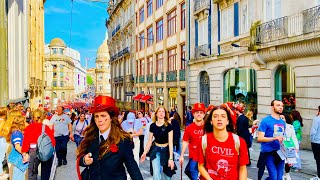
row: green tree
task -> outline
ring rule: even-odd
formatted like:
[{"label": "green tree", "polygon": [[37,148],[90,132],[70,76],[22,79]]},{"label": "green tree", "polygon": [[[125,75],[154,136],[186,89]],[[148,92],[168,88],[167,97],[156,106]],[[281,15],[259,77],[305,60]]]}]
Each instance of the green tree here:
[{"label": "green tree", "polygon": [[86,76],[87,84],[88,85],[93,85],[93,80],[91,76],[87,74]]}]

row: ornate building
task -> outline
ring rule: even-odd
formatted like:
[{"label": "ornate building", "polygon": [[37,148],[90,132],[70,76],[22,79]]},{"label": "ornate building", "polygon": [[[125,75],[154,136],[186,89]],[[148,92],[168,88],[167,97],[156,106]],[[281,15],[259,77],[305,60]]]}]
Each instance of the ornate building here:
[{"label": "ornate building", "polygon": [[132,109],[134,104],[133,105],[134,87],[134,78],[136,75],[136,64],[134,59],[135,53],[135,35],[135,22],[134,9],[135,1],[127,0],[114,0],[109,2],[108,12],[109,14],[109,18],[106,22],[106,25],[109,30],[108,33],[108,44],[110,51],[111,80],[112,89],[111,94],[118,101],[118,106],[123,109]]},{"label": "ornate building", "polygon": [[96,95],[104,95],[111,96],[111,86],[110,81],[111,83],[110,77],[111,79],[110,72],[110,66],[109,62],[110,58],[108,44],[107,42],[108,38],[106,33],[106,37],[104,41],[97,51],[96,64],[95,74],[96,76]]},{"label": "ornate building", "polygon": [[35,0],[29,0],[28,26],[28,41],[29,45],[28,60],[28,77],[30,97],[30,108],[37,108],[39,104],[43,104],[44,84],[43,76],[44,60],[45,62],[44,55],[45,50],[44,45],[44,6],[45,0],[41,1]]},{"label": "ornate building", "polygon": [[75,64],[72,57],[68,56],[66,49],[67,48],[63,40],[59,38],[54,38],[46,48],[45,61],[45,69],[44,73],[46,81],[45,93],[46,99],[50,99],[52,109],[58,104],[65,101],[71,100],[75,95]]},{"label": "ornate building", "polygon": [[264,0],[260,1],[252,0],[208,0],[206,1],[188,1],[188,9],[190,16],[190,28],[187,34],[191,44],[187,44],[187,59],[190,59],[189,65],[188,88],[189,99],[191,104],[199,101],[215,105],[230,101],[240,102],[246,104],[247,109],[254,112],[254,119],[260,119],[271,113],[270,102],[274,99],[282,100],[284,104],[284,113],[289,113],[294,109],[298,110],[302,116],[304,122],[302,148],[310,148],[309,136],[312,119],[316,114],[316,109],[319,105],[319,87],[320,75],[319,70],[320,66],[319,57],[320,59],[319,39],[320,35],[319,16],[320,1],[310,0],[303,1],[297,0],[288,1],[272,0]]}]

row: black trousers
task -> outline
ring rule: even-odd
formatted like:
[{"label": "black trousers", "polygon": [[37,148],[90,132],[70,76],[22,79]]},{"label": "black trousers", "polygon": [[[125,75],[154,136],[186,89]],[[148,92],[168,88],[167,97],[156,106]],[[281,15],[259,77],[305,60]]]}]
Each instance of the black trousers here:
[{"label": "black trousers", "polygon": [[139,157],[141,157],[142,153],[143,155],[144,149],[144,135],[140,135],[139,138],[140,142],[140,146]]},{"label": "black trousers", "polygon": [[317,171],[317,176],[320,177],[320,144],[316,143],[311,143],[312,149],[314,155],[315,161],[316,159]]},{"label": "black trousers", "polygon": [[56,151],[59,164],[60,162],[61,164],[62,160],[66,161],[67,149],[67,145],[69,141],[69,137],[68,135],[66,136],[61,136],[55,137],[56,143]]},{"label": "black trousers", "polygon": [[36,148],[32,148],[34,149],[30,149],[29,152],[30,157],[28,169],[28,179],[31,180],[37,180],[38,172],[38,167],[41,162],[41,180],[49,180],[51,172],[51,168],[53,159],[53,157],[46,161],[40,161],[37,157],[37,155]]}]

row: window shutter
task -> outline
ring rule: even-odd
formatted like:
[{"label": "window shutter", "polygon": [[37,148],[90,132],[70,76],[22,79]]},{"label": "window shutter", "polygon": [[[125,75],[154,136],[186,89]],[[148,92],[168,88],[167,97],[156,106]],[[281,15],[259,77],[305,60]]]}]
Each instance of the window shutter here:
[{"label": "window shutter", "polygon": [[218,11],[217,9],[218,15],[217,14],[218,18],[218,42],[220,42],[221,35],[220,32],[221,32],[220,27],[221,29],[220,20],[220,7],[218,3],[217,7]]},{"label": "window shutter", "polygon": [[210,1],[210,6],[208,20],[208,43],[209,47],[208,45],[210,52],[209,52],[211,56],[211,35],[212,37],[211,32],[212,34],[211,29],[211,6],[212,8],[211,3]]},{"label": "window shutter", "polygon": [[195,47],[198,47],[198,22],[199,21],[195,20]]},{"label": "window shutter", "polygon": [[238,36],[239,34],[239,4],[237,1],[234,5],[234,36]]}]

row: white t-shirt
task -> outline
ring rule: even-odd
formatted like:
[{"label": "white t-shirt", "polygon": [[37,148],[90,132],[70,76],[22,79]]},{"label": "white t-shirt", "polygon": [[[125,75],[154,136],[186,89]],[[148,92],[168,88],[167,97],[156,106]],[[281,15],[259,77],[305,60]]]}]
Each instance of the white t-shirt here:
[{"label": "white t-shirt", "polygon": [[[134,129],[136,132],[140,130],[143,126],[143,124],[137,119],[134,120],[127,120],[123,121],[121,125],[124,131],[129,132],[127,133],[133,132]],[[138,138],[138,136],[133,137],[136,138]]]},{"label": "white t-shirt", "polygon": [[69,116],[65,114],[63,114],[59,116],[56,113],[51,119],[49,124],[54,126],[54,136],[56,137],[60,136],[64,136],[69,135],[69,131],[68,126],[71,122],[71,120]]}]

